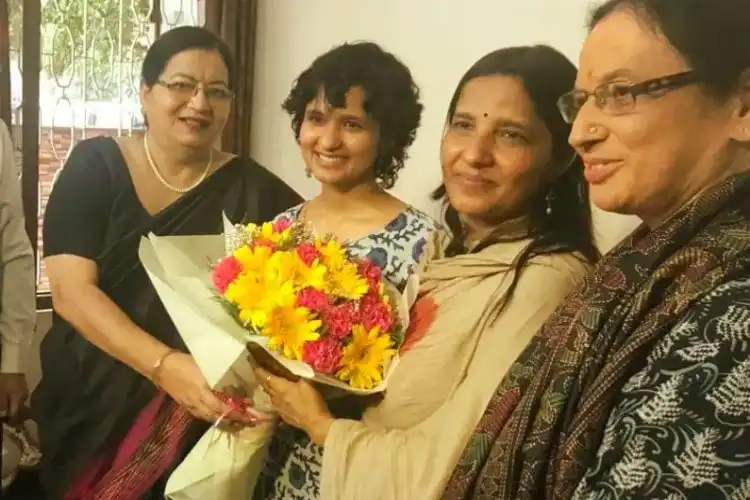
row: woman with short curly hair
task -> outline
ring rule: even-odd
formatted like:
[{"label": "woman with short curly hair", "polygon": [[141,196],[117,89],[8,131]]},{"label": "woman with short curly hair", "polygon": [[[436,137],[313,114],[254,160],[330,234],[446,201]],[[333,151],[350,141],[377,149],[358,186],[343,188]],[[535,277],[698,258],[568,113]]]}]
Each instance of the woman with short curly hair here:
[{"label": "woman with short curly hair", "polygon": [[[370,163],[366,177],[373,176],[377,184],[384,189],[390,189],[395,185],[399,171],[403,169],[408,149],[414,141],[420,122],[423,107],[419,99],[419,91],[408,68],[393,55],[385,51],[374,42],[344,43],[319,57],[298,77],[282,108],[290,115],[292,128],[302,149],[307,169],[310,174],[320,174],[314,162],[304,153],[307,145],[304,140],[312,131],[310,125],[322,125],[315,112],[331,112],[333,121],[343,118],[366,118],[369,123],[355,124],[350,122],[345,124],[349,131],[363,129],[372,137],[375,156]],[[344,169],[342,180],[356,183],[368,180],[360,176],[366,172],[356,172]],[[315,175],[321,183],[326,184],[326,180]]]},{"label": "woman with short curly hair", "polygon": [[[350,253],[356,256],[369,258],[382,268],[384,276],[400,289],[421,257],[427,238],[438,226],[432,219],[387,192],[394,185],[407,157],[407,151],[415,138],[423,107],[419,99],[419,91],[408,68],[393,55],[371,42],[345,43],[318,57],[298,78],[283,105],[284,110],[291,116],[291,124],[301,151],[307,173],[321,183],[320,193],[311,200],[280,215],[307,223],[312,231],[319,234],[331,234],[347,242]],[[255,491],[255,497],[263,499],[317,499],[322,448],[312,443],[305,432],[287,426],[280,429],[272,442],[267,463]],[[364,398],[341,398],[334,410],[339,417],[358,418]]]}]

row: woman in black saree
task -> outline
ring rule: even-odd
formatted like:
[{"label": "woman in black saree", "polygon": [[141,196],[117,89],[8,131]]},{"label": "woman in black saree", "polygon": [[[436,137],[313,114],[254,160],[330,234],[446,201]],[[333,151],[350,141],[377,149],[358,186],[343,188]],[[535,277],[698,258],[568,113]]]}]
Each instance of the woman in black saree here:
[{"label": "woman in black saree", "polygon": [[[160,235],[218,234],[222,228],[222,211],[233,221],[261,222],[298,203],[302,199],[283,182],[255,162],[216,151],[212,147],[227,120],[232,99],[233,70],[228,49],[215,35],[201,28],[185,27],[168,31],[153,44],[143,63],[141,96],[148,127],[146,135],[115,140],[105,137],[82,140],[72,151],[49,199],[44,222],[45,257],[55,310],[53,325],[41,345],[42,380],[32,397],[32,407],[39,429],[42,452],[42,481],[51,499],[133,500],[163,497],[165,480],[203,431],[228,407],[211,392],[179,336],[140,263],[137,252],[141,236],[150,232]],[[251,415],[234,415],[233,420],[252,425]]]}]

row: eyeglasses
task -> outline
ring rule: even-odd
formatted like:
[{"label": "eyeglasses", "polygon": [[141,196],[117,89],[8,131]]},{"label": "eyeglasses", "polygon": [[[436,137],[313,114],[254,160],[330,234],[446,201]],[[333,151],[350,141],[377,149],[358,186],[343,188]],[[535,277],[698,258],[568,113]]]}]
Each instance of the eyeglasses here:
[{"label": "eyeglasses", "polygon": [[656,98],[660,97],[669,92],[692,84],[699,83],[700,79],[693,70],[649,80],[634,84],[627,84],[619,82],[606,83],[597,87],[591,92],[576,89],[565,94],[559,98],[557,104],[564,120],[568,123],[572,124],[580,110],[589,98],[593,96],[595,105],[604,112],[611,115],[625,114],[633,110],[638,96],[650,96]]},{"label": "eyeglasses", "polygon": [[170,82],[165,82],[160,80],[155,83],[162,86],[175,95],[186,100],[188,100],[195,96],[201,89],[207,100],[212,103],[222,104],[232,100],[235,94],[228,89],[221,87],[206,87],[201,84],[186,81]]}]

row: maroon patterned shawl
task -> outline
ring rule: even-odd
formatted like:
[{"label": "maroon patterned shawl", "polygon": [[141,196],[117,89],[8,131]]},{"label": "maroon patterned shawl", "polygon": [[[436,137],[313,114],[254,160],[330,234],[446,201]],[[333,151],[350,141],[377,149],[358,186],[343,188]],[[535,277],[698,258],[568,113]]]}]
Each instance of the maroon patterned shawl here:
[{"label": "maroon patterned shawl", "polygon": [[570,498],[600,444],[601,433],[622,385],[638,369],[655,342],[665,335],[696,301],[720,284],[750,274],[750,173],[731,178],[708,190],[664,225],[652,231],[642,226],[604,258],[579,290],[567,298],[512,367],[490,402],[446,489],[444,499],[564,500]]}]

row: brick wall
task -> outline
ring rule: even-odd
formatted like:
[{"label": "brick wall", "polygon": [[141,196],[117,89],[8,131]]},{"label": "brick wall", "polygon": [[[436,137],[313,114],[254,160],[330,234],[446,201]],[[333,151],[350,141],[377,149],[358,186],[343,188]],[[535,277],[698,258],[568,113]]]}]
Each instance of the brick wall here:
[{"label": "brick wall", "polygon": [[[39,156],[39,232],[38,236],[39,248],[39,253],[41,257],[43,248],[42,233],[42,223],[44,212],[55,175],[63,164],[71,145],[84,138],[84,129],[56,128],[41,128]],[[85,137],[106,136],[118,136],[118,131],[114,129],[86,129]],[[39,291],[48,291],[49,287],[43,264],[40,258],[38,287]]]}]

